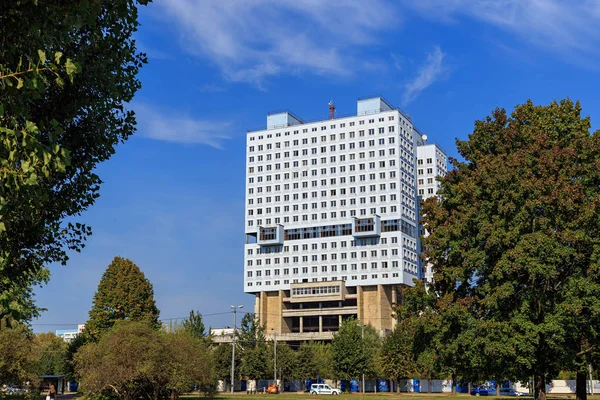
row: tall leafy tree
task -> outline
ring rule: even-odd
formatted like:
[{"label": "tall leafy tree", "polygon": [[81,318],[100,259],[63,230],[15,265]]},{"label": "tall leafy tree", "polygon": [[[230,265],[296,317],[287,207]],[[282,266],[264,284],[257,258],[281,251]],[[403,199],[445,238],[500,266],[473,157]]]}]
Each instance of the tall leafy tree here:
[{"label": "tall leafy tree", "polygon": [[294,379],[298,365],[297,354],[287,343],[279,341],[276,346],[276,365],[274,365],[275,357],[275,353],[274,342],[270,340],[267,352],[268,357],[267,371],[271,372],[271,376],[276,372],[277,379],[281,378],[284,381]]},{"label": "tall leafy tree", "polygon": [[334,378],[333,365],[333,354],[331,344],[326,344],[319,342],[309,341],[307,342],[302,342],[297,351],[297,368],[294,376],[299,379],[314,379],[318,377],[323,378]]},{"label": "tall leafy tree", "polygon": [[184,320],[182,325],[184,330],[194,337],[203,339],[207,337],[205,327],[201,313],[191,310],[188,318]]},{"label": "tall leafy tree", "polygon": [[159,312],[156,306],[152,285],[137,265],[130,260],[120,257],[115,257],[104,273],[94,296],[92,308],[89,312],[89,319],[86,325],[86,331],[92,338],[97,340],[100,336],[113,326],[117,320],[144,321],[157,329],[161,326],[158,320]]},{"label": "tall leafy tree", "polygon": [[474,130],[467,141],[457,141],[458,150],[464,161],[453,160],[454,169],[442,181],[441,199],[429,198],[423,206],[423,226],[431,234],[423,240],[426,258],[434,265],[435,279],[434,292],[439,296],[434,305],[436,310],[451,309],[470,316],[457,337],[461,343],[471,342],[470,349],[479,349],[475,362],[487,375],[525,380],[535,376],[535,390],[539,399],[545,399],[545,381],[559,372],[566,348],[576,357],[574,342],[584,343],[597,329],[594,308],[577,309],[578,321],[588,318],[590,324],[577,333],[567,331],[570,321],[564,310],[571,297],[569,288],[585,277],[597,283],[599,263],[598,220],[598,132],[590,135],[590,118],[581,118],[581,106],[568,99],[545,106],[537,106],[530,102],[517,106],[510,116],[499,108],[484,120],[476,122]]},{"label": "tall leafy tree", "polygon": [[254,314],[250,313],[243,316],[241,323],[241,328],[238,334],[239,343],[242,350],[242,357],[240,371],[242,375],[252,380],[267,378],[269,376],[268,367],[269,354],[264,331],[264,327],[259,324],[257,319]]},{"label": "tall leafy tree", "polygon": [[16,385],[24,387],[26,382],[36,382],[38,376],[35,372],[35,364],[33,354],[33,345],[32,336],[27,326],[21,323],[13,323],[9,324],[6,319],[0,319],[0,385]]},{"label": "tall leafy tree", "polygon": [[3,138],[0,144],[0,316],[10,315],[19,320],[29,320],[39,312],[33,300],[31,287],[49,280],[48,264],[56,262],[66,264],[69,250],[80,251],[91,232],[89,227],[76,221],[78,217],[98,199],[101,181],[95,172],[96,166],[114,154],[116,145],[126,140],[135,130],[135,115],[125,108],[141,85],[136,76],[147,57],[137,52],[133,34],[138,27],[138,5],[146,4],[147,0],[103,0],[84,2],[71,0],[58,2],[44,1],[11,1],[0,4],[0,132]]},{"label": "tall leafy tree", "polygon": [[331,345],[332,347],[334,372],[337,378],[347,380],[358,378],[363,374],[370,375],[374,373],[375,369],[375,358],[378,345],[378,335],[370,325],[365,327],[365,338],[363,339],[362,329],[357,320],[353,318],[349,318],[343,322],[338,331],[334,335]]},{"label": "tall leafy tree", "polygon": [[67,360],[68,354],[68,346],[63,339],[52,333],[40,333],[33,336],[33,354],[36,372],[39,376],[46,375],[56,375],[65,374],[68,370]]},{"label": "tall leafy tree", "polygon": [[383,340],[379,357],[379,362],[381,373],[386,377],[396,382],[399,392],[399,380],[414,377],[417,370],[413,349],[416,332],[410,320],[406,320],[401,323],[397,324],[393,331]]},{"label": "tall leafy tree", "polygon": [[[219,344],[213,348],[211,353],[212,357],[213,372],[215,379],[227,382],[231,382],[231,372],[232,350],[232,345],[228,344]],[[235,374],[236,372],[235,380],[240,378],[241,354],[240,347],[237,345],[235,356]]]}]

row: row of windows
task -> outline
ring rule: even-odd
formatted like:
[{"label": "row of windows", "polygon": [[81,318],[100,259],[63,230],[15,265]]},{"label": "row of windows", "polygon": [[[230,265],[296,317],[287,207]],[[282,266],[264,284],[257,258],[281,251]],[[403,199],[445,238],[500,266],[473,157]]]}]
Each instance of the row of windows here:
[{"label": "row of windows", "polygon": [[[252,166],[248,167],[248,173],[251,174],[269,171],[277,170],[281,170],[281,163],[276,163],[274,164],[260,165],[256,167]],[[292,162],[293,168],[300,168],[300,161],[301,161],[303,167],[319,165],[319,159],[315,158],[310,160],[310,164],[308,159],[306,159]],[[320,157],[320,165],[327,164],[327,157]],[[366,167],[366,163],[362,163],[357,165],[360,170],[368,169]],[[356,170],[356,164],[350,164],[347,170],[352,171]],[[330,163],[338,163],[336,156],[330,156]],[[282,164],[284,169],[290,169],[290,162],[286,162]],[[376,162],[369,162],[369,168],[371,169],[376,168]],[[339,156],[339,162],[346,162],[345,154],[344,155]],[[395,166],[395,160],[390,160],[388,164],[391,168]],[[379,161],[379,168],[385,168],[385,161]],[[339,172],[342,173],[346,172],[345,166],[340,166]],[[395,155],[395,149],[389,149],[388,151],[389,155]],[[331,173],[336,173],[335,169],[330,169]],[[322,169],[322,174],[326,174],[326,169]],[[284,179],[289,179],[289,176],[284,175]],[[316,172],[314,172],[312,176],[316,176]],[[355,160],[355,158],[351,158],[351,160]],[[385,155],[379,155],[384,157]]]},{"label": "row of windows", "polygon": [[[341,260],[345,260],[349,258],[353,260],[369,258],[369,255],[367,251],[363,251],[359,252],[322,254],[316,254],[300,256],[291,256],[292,264],[314,262],[325,262],[329,260],[334,261],[338,260],[339,255]],[[266,265],[271,265],[271,261],[273,261],[273,265],[279,265],[281,260],[285,264],[290,264],[290,257],[276,257],[272,259],[268,258],[264,259]],[[404,257],[402,257],[408,261],[417,262],[417,254],[409,250],[403,249]],[[250,259],[246,261],[248,267],[252,267],[254,263],[257,267],[261,267],[263,259],[258,258],[254,260]],[[388,250],[380,250],[380,257],[388,257]],[[397,257],[399,252],[398,249],[391,249],[391,255]],[[371,252],[370,258],[377,258],[377,251],[375,250]],[[372,268],[377,268],[377,262],[372,262]],[[387,260],[383,264],[383,268],[387,268]],[[316,267],[313,267],[313,272],[317,272]],[[325,270],[321,272],[326,272],[326,266],[324,266]],[[366,264],[364,269],[366,269]]]},{"label": "row of windows", "polygon": [[[339,206],[347,206],[347,199],[342,199],[340,200],[330,200],[328,206],[327,201],[315,202],[311,203],[311,209],[318,209],[319,203],[321,208],[331,207],[337,207],[339,201]],[[282,196],[276,194],[274,197],[268,196],[264,198],[264,203],[278,203],[282,201]],[[248,205],[253,206],[256,199],[256,204],[263,204],[263,198],[251,199],[248,199]],[[368,192],[377,192],[378,190],[376,185],[369,185]],[[359,193],[367,193],[367,186],[360,186],[358,192]],[[385,183],[379,185],[379,191],[387,191],[387,187]],[[389,194],[390,201],[396,201],[397,197],[395,193]],[[289,202],[290,199],[290,195],[283,195],[283,202]],[[387,201],[387,195],[380,195],[380,201],[384,202]],[[358,193],[357,192],[355,187],[351,187],[348,192],[352,194]],[[342,188],[340,194],[345,195],[346,193],[346,188]],[[299,205],[293,205],[293,210],[297,212]],[[308,203],[302,205],[302,209],[308,209]],[[284,211],[290,211],[290,206],[284,206]],[[390,185],[390,189],[396,189],[395,183]],[[350,200],[350,204],[356,204],[356,201],[352,202],[352,197]],[[274,212],[279,212],[280,210],[278,206]]]},{"label": "row of windows", "polygon": [[[298,157],[301,155],[305,156],[310,154],[315,155],[330,152],[344,151],[357,148],[356,144],[358,143],[358,148],[372,147],[376,145],[386,145],[386,140],[383,138],[376,140],[375,139],[367,141],[353,142],[348,143],[348,148],[346,148],[346,144],[332,145],[328,146],[315,147],[308,149],[303,149],[300,154],[300,150],[284,151],[283,153],[279,152],[262,154],[257,156],[249,155],[248,160],[250,163],[268,161],[275,159],[282,159],[281,155],[283,154],[283,158]],[[388,137],[387,144],[391,145],[396,143],[395,137]],[[408,143],[404,143],[404,147],[410,150],[412,146]],[[248,149],[250,153],[254,152],[254,148],[252,146]]]},{"label": "row of windows", "polygon": [[[293,275],[303,274],[307,274],[311,273],[314,274],[319,273],[319,266],[313,266],[311,267],[297,267],[291,268],[273,269],[273,276],[280,276],[281,274],[286,276],[290,274],[290,270]],[[246,273],[247,278],[261,278],[264,271],[264,276],[271,276],[271,269],[265,270],[248,270]],[[340,272],[353,271],[359,271],[359,264],[340,264]],[[338,272],[338,265],[327,266],[321,266],[321,273],[326,273],[330,272],[333,273]],[[389,264],[393,268],[399,268],[399,261],[393,261],[389,262],[382,262],[381,269],[387,269]],[[404,269],[411,269],[417,265],[404,261]],[[360,263],[360,270],[368,270],[368,263]],[[375,270],[379,268],[375,261],[371,265],[371,270]]]},{"label": "row of windows", "polygon": [[[358,275],[353,275],[349,276],[343,276],[339,278],[343,281],[354,280],[358,280]],[[331,281],[337,281],[339,277],[322,277],[321,280],[322,282]],[[263,282],[257,281],[259,282],[248,282],[245,284],[249,287],[256,286],[262,286]],[[368,274],[360,275],[360,280],[365,280],[369,279]],[[380,278],[385,279],[389,278],[389,273],[382,273]],[[277,286],[281,285],[281,280],[274,280],[272,285]],[[391,273],[392,278],[399,278],[399,273]],[[379,274],[371,274],[371,279],[378,279]],[[283,280],[283,284],[286,285],[291,284],[289,279]],[[271,280],[264,281],[265,286],[271,286]],[[300,283],[300,279],[292,279],[291,283]],[[317,282],[320,280],[317,278],[312,278],[312,282]],[[416,276],[416,272],[410,271],[406,271]],[[307,281],[305,278],[303,281]]]},{"label": "row of windows", "polygon": [[[256,226],[261,226],[266,225],[294,223],[312,221],[321,221],[329,219],[338,219],[338,214],[335,210],[329,213],[318,213],[297,215],[271,218],[268,217],[263,220],[262,218],[256,219]],[[359,216],[363,217],[369,215],[377,214],[377,208],[370,208],[368,213],[366,209],[351,210],[347,211],[345,210],[339,211],[339,218],[355,217]],[[379,207],[379,214],[395,214],[399,211],[397,206],[390,206],[388,212],[386,207]],[[414,220],[415,212],[403,206],[401,208],[402,214],[407,216],[410,220]],[[255,220],[251,219],[247,220],[247,227],[253,227]]]},{"label": "row of windows", "polygon": [[[342,140],[346,139],[345,133],[340,133],[338,134],[329,134],[329,141]],[[248,140],[252,141],[265,139],[270,139],[274,136],[271,134],[265,134],[267,135],[250,136]],[[388,132],[395,132],[395,125],[388,126]],[[327,135],[320,136],[321,142],[327,142]],[[378,133],[385,133],[385,127],[378,127]],[[370,135],[375,134],[375,128],[368,129]],[[311,137],[311,143],[317,143],[317,137]],[[303,128],[301,133],[309,133],[309,128]],[[315,127],[311,127],[311,132],[317,132],[319,128]],[[322,132],[326,130],[328,126],[324,125],[320,127]],[[359,135],[364,137],[365,131],[363,130],[359,130]],[[355,132],[349,132],[349,137],[351,138],[355,137]],[[369,119],[368,124],[375,123],[375,119]],[[299,145],[299,140],[293,140],[294,145]],[[359,125],[365,125],[365,120],[359,121]],[[346,123],[340,124],[340,128],[346,128]],[[290,136],[290,131],[284,132],[284,136]],[[275,133],[275,137],[281,137],[281,132]],[[308,144],[308,139],[303,139],[303,144]],[[355,126],[355,122],[350,122],[349,127]],[[330,129],[336,129],[336,125],[330,125]],[[294,130],[292,134],[298,134],[300,130]],[[393,121],[395,117],[391,116],[389,121]],[[384,122],[383,117],[377,122]],[[289,146],[290,141],[283,142]]]},{"label": "row of windows", "polygon": [[[388,244],[388,237],[371,237],[369,238],[358,238],[348,241],[342,239],[339,243],[335,241],[327,242],[320,242],[320,246],[321,250],[344,248],[348,247],[348,242],[351,247],[364,247],[386,245]],[[300,245],[286,245],[257,247],[255,252],[253,248],[247,248],[247,255],[251,256],[254,254],[259,255],[284,253],[304,251],[309,251],[309,243]],[[402,237],[402,246],[411,249],[416,250],[416,241],[405,237]],[[319,250],[319,243],[312,243],[310,246],[310,250]],[[398,237],[391,237],[390,244],[398,244]],[[392,255],[397,254],[397,249],[392,249]]]},{"label": "row of windows", "polygon": [[292,296],[310,295],[325,294],[335,294],[340,293],[341,287],[339,286],[323,286],[319,287],[314,287],[292,288]]}]

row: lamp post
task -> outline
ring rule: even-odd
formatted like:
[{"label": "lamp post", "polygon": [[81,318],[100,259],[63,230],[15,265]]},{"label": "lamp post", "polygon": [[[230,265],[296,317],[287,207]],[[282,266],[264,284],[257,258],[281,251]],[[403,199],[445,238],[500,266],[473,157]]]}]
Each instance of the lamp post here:
[{"label": "lamp post", "polygon": [[[361,331],[362,345],[364,349],[364,331],[365,325],[363,324],[358,324],[356,325],[361,327]],[[365,393],[365,376],[364,371],[363,369],[362,378],[362,392]]]},{"label": "lamp post", "polygon": [[234,318],[232,346],[232,351],[231,374],[231,392],[233,395],[234,391],[234,386],[235,366],[235,353],[236,331],[236,314],[238,309],[242,309],[243,305],[236,306],[232,305],[230,307],[233,311]]},{"label": "lamp post", "polygon": [[277,345],[276,334],[275,330],[273,335],[274,349],[274,383],[278,388],[277,377]]}]

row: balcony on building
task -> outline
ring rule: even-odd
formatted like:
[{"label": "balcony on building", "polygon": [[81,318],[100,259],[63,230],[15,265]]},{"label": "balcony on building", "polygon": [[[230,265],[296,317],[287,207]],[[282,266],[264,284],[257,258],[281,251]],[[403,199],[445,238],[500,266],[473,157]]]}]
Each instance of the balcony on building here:
[{"label": "balcony on building", "polygon": [[284,241],[284,225],[275,225],[277,226],[266,227],[258,226],[257,244],[263,246],[282,245]]},{"label": "balcony on building", "polygon": [[353,218],[352,223],[352,234],[355,238],[372,237],[376,237],[380,236],[381,232],[381,221],[379,215],[372,215],[374,216],[363,218]]}]

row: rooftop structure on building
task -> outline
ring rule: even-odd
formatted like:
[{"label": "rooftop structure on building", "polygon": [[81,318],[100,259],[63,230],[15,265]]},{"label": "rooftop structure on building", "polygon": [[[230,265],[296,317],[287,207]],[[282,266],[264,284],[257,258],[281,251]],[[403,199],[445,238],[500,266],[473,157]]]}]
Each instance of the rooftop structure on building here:
[{"label": "rooftop structure on building", "polygon": [[247,132],[247,146],[244,291],[255,296],[255,312],[269,334],[275,334],[282,340],[330,339],[345,318],[354,317],[366,324],[371,324],[382,334],[392,329],[396,322],[392,316],[394,305],[400,301],[399,289],[422,277],[418,253],[419,248],[417,182],[417,143],[423,139],[415,129],[409,116],[381,97],[358,99],[356,115],[336,118],[333,103],[329,103],[330,119],[308,123],[289,111],[267,114],[267,129]]}]

